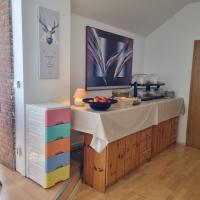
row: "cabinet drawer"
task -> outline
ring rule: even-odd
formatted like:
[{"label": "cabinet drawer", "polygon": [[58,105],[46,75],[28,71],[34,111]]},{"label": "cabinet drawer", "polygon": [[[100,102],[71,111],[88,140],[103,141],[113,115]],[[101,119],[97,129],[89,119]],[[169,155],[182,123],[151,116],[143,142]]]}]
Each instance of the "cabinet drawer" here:
[{"label": "cabinet drawer", "polygon": [[71,115],[71,111],[70,108],[62,108],[64,109],[60,109],[50,110],[46,111],[45,116],[45,124],[47,127],[52,126],[54,126],[58,124],[65,124],[70,122]]},{"label": "cabinet drawer", "polygon": [[63,181],[69,178],[70,176],[70,165],[66,165],[68,166],[62,167],[52,172],[48,173],[44,175],[44,183],[43,187],[46,188],[52,187],[53,186],[57,183],[61,181]]},{"label": "cabinet drawer", "polygon": [[49,158],[47,158],[45,166],[46,173],[48,173],[57,169],[65,166],[69,164],[70,162],[70,153],[68,152],[64,153],[62,153]]},{"label": "cabinet drawer", "polygon": [[66,138],[57,140],[52,142],[46,143],[46,157],[51,157],[61,153],[68,152],[70,151],[70,138],[68,137]]},{"label": "cabinet drawer", "polygon": [[69,136],[70,134],[70,125],[69,123],[67,124],[62,124],[54,126],[48,127],[46,127],[45,132],[45,141],[47,142],[51,142],[56,140],[65,138]]},{"label": "cabinet drawer", "polygon": [[147,142],[148,141],[144,140],[140,142],[139,145],[139,152],[143,152],[147,150]]},{"label": "cabinet drawer", "polygon": [[141,142],[145,140],[146,140],[147,136],[145,131],[143,131],[139,133],[138,136],[139,141]]},{"label": "cabinet drawer", "polygon": [[147,150],[147,151],[140,153],[139,164],[141,165],[145,163],[151,159],[151,150]]}]

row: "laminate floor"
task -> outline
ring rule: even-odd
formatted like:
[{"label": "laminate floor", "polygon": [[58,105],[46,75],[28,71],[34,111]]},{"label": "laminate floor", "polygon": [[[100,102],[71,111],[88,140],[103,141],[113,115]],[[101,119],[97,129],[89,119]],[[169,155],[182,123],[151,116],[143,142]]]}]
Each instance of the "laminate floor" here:
[{"label": "laminate floor", "polygon": [[108,188],[105,194],[100,193],[89,187],[84,184],[82,184],[77,193],[74,200],[200,200],[200,150],[187,147],[180,145],[174,145],[157,156],[150,162],[145,165],[134,172],[128,175],[112,186]]},{"label": "laminate floor", "polygon": [[[12,171],[5,167],[1,165],[0,166],[0,182],[1,180],[3,186],[0,190],[0,200],[53,200],[56,195],[62,191],[64,186],[64,182],[59,183],[53,187],[49,189],[44,189],[39,185],[29,179],[22,176],[18,173],[16,171]],[[73,173],[74,169],[75,171],[79,165],[76,161],[71,161],[71,172]]]}]

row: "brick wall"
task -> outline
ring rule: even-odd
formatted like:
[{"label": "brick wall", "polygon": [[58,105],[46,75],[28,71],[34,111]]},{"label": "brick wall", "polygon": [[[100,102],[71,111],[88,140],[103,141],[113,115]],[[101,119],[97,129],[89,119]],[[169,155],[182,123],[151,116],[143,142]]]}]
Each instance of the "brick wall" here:
[{"label": "brick wall", "polygon": [[10,168],[15,169],[15,156],[14,151],[15,141],[15,137],[14,130],[15,132],[14,111],[14,101],[13,78],[13,64],[12,41],[12,33],[11,10],[11,4],[10,0],[0,0],[0,163],[5,165]]}]

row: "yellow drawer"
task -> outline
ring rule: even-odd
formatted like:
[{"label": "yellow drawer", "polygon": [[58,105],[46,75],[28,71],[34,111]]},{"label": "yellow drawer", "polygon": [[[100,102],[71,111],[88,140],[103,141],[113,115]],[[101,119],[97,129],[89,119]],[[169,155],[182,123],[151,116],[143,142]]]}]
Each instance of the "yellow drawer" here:
[{"label": "yellow drawer", "polygon": [[55,171],[48,173],[44,175],[44,186],[42,187],[46,188],[49,188],[53,186],[57,183],[61,181],[63,181],[69,178],[70,178],[70,165],[66,165],[68,166],[62,167],[60,168],[55,170]]}]

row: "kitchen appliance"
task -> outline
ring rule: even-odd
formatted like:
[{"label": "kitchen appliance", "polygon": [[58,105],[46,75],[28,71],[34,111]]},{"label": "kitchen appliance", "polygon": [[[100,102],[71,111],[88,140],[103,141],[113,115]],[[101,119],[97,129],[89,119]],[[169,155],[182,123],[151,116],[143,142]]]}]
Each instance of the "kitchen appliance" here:
[{"label": "kitchen appliance", "polygon": [[143,100],[141,101],[146,101],[156,99],[164,98],[164,92],[160,87],[165,85],[166,84],[159,81],[158,80],[158,75],[154,74],[137,74],[133,76],[133,78],[131,84],[130,84],[132,88],[131,92],[131,96],[140,98]]}]

